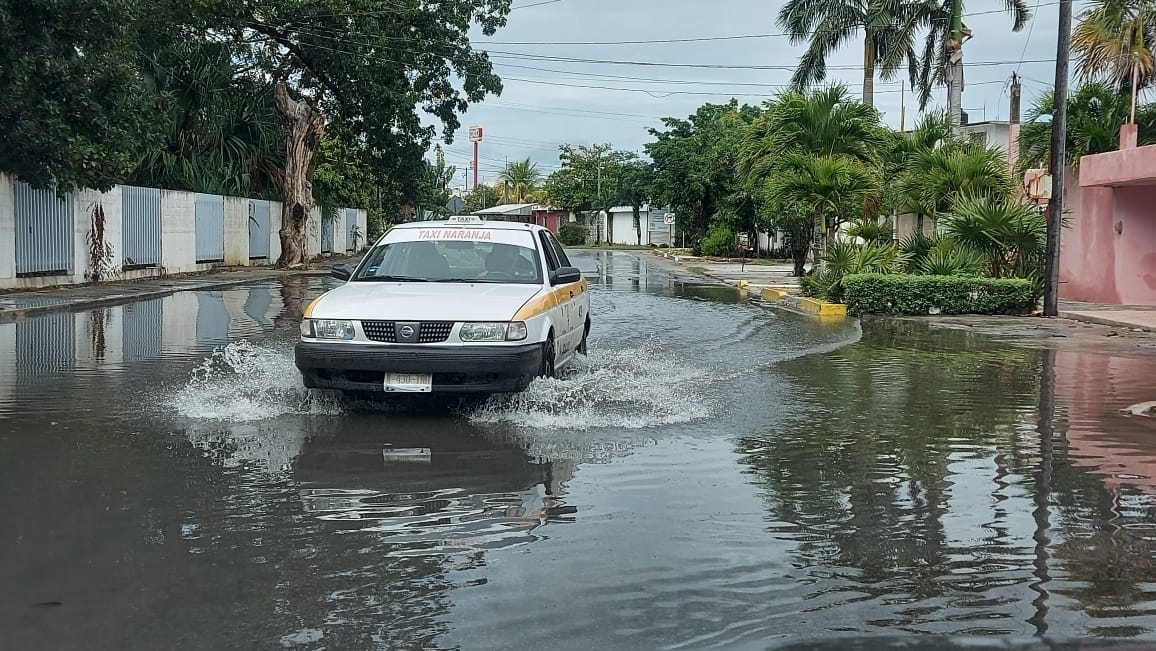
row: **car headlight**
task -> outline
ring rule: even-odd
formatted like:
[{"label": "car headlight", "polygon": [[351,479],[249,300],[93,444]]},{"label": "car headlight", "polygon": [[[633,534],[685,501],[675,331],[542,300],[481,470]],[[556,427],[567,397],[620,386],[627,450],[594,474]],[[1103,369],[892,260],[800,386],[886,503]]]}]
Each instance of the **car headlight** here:
[{"label": "car headlight", "polygon": [[463,324],[459,333],[459,338],[465,342],[498,341],[517,341],[525,339],[529,333],[524,322],[472,322]]},{"label": "car headlight", "polygon": [[353,322],[349,320],[305,319],[301,325],[301,336],[306,337],[335,340],[352,340],[356,334]]}]

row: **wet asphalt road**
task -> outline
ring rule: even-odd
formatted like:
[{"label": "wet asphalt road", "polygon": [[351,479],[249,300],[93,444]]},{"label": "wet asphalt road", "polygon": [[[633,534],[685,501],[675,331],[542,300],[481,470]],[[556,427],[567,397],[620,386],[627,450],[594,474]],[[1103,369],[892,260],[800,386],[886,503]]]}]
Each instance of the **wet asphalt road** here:
[{"label": "wet asphalt road", "polygon": [[[822,323],[741,299],[731,288],[687,284],[648,260],[624,252],[576,255],[594,289],[592,355],[561,379],[538,382],[523,394],[463,405],[355,403],[301,389],[290,353],[302,308],[332,281],[312,278],[171,297],[89,312],[61,313],[0,326],[0,444],[0,625],[6,649],[411,649],[760,648],[809,640],[869,635],[1156,639],[1156,427],[1118,413],[1123,406],[1149,399],[1151,358],[1007,346],[962,332],[932,331],[912,323]],[[433,449],[429,462],[386,461],[386,447]]]}]

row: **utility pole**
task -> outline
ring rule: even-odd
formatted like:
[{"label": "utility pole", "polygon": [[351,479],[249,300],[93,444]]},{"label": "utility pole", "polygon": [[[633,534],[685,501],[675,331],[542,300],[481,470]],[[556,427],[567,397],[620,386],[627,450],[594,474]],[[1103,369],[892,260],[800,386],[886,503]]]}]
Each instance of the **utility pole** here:
[{"label": "utility pole", "polygon": [[1021,118],[1021,97],[1022,89],[1020,79],[1017,74],[1013,72],[1011,81],[1010,92],[1010,104],[1009,123],[1019,125]]},{"label": "utility pole", "polygon": [[962,0],[953,0],[950,30],[945,43],[945,51],[947,62],[948,111],[953,130],[957,134],[962,121],[962,94],[964,82],[963,77],[963,39],[970,35],[970,30],[966,30],[962,24]]},{"label": "utility pole", "polygon": [[1053,114],[1049,172],[1052,176],[1052,189],[1048,207],[1047,242],[1045,265],[1045,286],[1043,315],[1047,317],[1058,316],[1059,260],[1063,210],[1063,200],[1066,151],[1066,134],[1069,62],[1072,14],[1072,0],[1060,0],[1054,96],[1055,109]]},{"label": "utility pole", "polygon": [[905,132],[905,80],[901,80],[901,103],[900,126],[900,131],[901,133]]},{"label": "utility pole", "polygon": [[1021,123],[1021,99],[1022,89],[1020,79],[1017,74],[1013,72],[1011,80],[1010,91],[1009,123],[1008,134],[1008,169],[1011,174],[1015,175],[1017,171]]}]

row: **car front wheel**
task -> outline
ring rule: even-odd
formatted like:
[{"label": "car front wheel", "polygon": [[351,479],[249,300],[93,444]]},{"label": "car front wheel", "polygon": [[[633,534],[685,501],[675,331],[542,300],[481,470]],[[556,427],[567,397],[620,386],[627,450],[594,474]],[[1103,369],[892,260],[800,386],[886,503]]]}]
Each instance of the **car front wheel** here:
[{"label": "car front wheel", "polygon": [[538,373],[538,377],[555,377],[555,344],[553,334],[551,332],[547,339],[543,344],[541,365]]}]

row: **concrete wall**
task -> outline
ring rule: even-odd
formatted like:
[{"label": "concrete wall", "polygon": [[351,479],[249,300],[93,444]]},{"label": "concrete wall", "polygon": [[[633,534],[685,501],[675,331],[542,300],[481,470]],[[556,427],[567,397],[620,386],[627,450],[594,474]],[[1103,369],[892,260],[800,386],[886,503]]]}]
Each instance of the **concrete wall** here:
[{"label": "concrete wall", "polygon": [[[901,240],[911,235],[917,231],[919,220],[917,214],[909,213],[894,216],[893,221],[893,230],[895,238]],[[935,233],[935,222],[930,216],[924,216],[922,232],[925,236],[932,237]]]},{"label": "concrete wall", "polygon": [[[1084,157],[1081,161],[1079,176],[1071,175],[1072,182],[1066,184],[1065,199],[1067,228],[1062,232],[1060,266],[1060,298],[1100,303],[1122,305],[1156,305],[1156,200],[1156,146]],[[1144,178],[1148,170],[1154,175]]]},{"label": "concrete wall", "polygon": [[[84,283],[91,266],[88,240],[94,208],[98,204],[103,207],[105,218],[105,240],[112,246],[111,271],[106,280],[129,279],[209,270],[215,265],[196,263],[195,200],[193,193],[161,190],[161,258],[159,267],[123,270],[123,196],[119,185],[106,193],[89,190],[78,190],[70,195],[70,207],[73,217],[72,239],[73,255],[70,273],[17,277],[14,179],[0,173],[0,289],[20,289],[59,285]],[[226,197],[224,205],[224,265],[249,265],[249,199]],[[270,262],[276,261],[281,252],[279,233],[282,215],[280,202],[270,202]],[[306,226],[309,234],[307,252],[312,257],[320,253],[320,209],[314,209]],[[345,223],[343,212],[342,227],[335,232],[335,252],[347,251]],[[358,248],[365,249],[364,235],[367,231],[367,211],[358,209],[358,224],[364,236]]]}]

